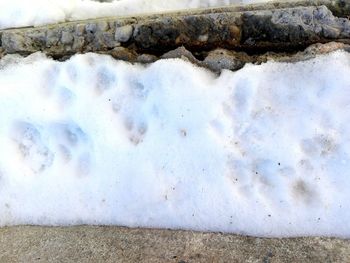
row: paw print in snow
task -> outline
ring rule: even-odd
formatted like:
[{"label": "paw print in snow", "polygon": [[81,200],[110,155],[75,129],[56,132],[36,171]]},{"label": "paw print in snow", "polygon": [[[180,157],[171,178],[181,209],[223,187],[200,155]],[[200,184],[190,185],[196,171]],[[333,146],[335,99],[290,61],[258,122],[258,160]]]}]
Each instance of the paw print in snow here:
[{"label": "paw print in snow", "polygon": [[306,205],[312,203],[318,199],[316,191],[311,186],[301,179],[297,179],[291,186],[291,189],[292,197],[295,202],[306,204]]},{"label": "paw print in snow", "polygon": [[130,84],[132,94],[137,98],[142,99],[146,99],[148,95],[149,91],[149,89],[145,87],[145,86],[142,82],[138,81],[132,81]]},{"label": "paw print in snow", "polygon": [[323,135],[318,135],[310,139],[306,139],[302,140],[300,145],[303,152],[308,156],[314,157],[315,156],[320,156],[324,157],[332,154],[337,151],[338,146],[335,141],[331,136],[325,135],[321,134]]},{"label": "paw print in snow", "polygon": [[17,145],[23,159],[33,172],[38,173],[42,172],[52,165],[55,157],[54,153],[45,145],[42,139],[42,135],[38,127],[28,122],[19,121],[14,124],[12,133],[14,141]]},{"label": "paw print in snow", "polygon": [[124,125],[127,131],[129,140],[135,145],[137,145],[142,142],[147,131],[147,124],[143,122],[137,123],[135,123],[132,119],[128,118],[124,123]]},{"label": "paw print in snow", "polygon": [[98,70],[96,78],[97,81],[96,84],[96,90],[99,95],[103,93],[105,91],[109,89],[118,82],[117,81],[116,73],[111,71],[107,68],[106,67],[102,67]]},{"label": "paw print in snow", "polygon": [[90,144],[87,136],[84,132],[78,125],[73,122],[65,123],[53,124],[51,128],[55,136],[55,140],[57,144],[60,155],[66,164],[74,164],[76,167],[78,175],[84,175],[89,174],[91,167],[91,163]]}]

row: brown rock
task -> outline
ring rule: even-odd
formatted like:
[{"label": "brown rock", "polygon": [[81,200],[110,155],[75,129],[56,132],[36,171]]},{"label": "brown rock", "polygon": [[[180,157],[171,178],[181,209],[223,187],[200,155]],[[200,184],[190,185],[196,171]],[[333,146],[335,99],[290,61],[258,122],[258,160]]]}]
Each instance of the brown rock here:
[{"label": "brown rock", "polygon": [[108,52],[111,55],[116,59],[125,61],[134,62],[137,60],[137,54],[134,52],[123,47],[117,47],[112,50]]}]

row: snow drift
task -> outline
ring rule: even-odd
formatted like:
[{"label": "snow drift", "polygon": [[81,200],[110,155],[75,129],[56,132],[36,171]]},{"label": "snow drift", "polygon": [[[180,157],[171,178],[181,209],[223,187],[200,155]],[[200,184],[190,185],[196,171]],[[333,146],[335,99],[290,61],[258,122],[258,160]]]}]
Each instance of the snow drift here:
[{"label": "snow drift", "polygon": [[54,61],[39,53],[24,58],[14,55],[8,55],[0,61],[0,225],[30,224],[49,225],[96,224],[218,231],[264,236],[323,235],[349,237],[350,206],[349,202],[350,176],[350,76],[350,54],[343,52],[336,52],[308,61],[294,64],[269,62],[260,66],[248,65],[238,72],[225,71],[218,77],[208,71],[178,59],[162,60],[147,66],[115,61],[111,57],[93,54],[77,55],[64,62]]}]

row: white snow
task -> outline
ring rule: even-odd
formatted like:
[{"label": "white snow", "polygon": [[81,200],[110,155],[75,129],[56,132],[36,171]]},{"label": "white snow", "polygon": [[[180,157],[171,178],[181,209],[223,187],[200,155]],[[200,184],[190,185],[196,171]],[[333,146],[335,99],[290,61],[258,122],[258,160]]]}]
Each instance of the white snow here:
[{"label": "white snow", "polygon": [[89,0],[12,0],[0,0],[0,29],[28,26],[36,26],[59,22],[113,16],[123,16],[133,14],[156,12],[161,12],[193,8],[210,7],[222,6],[231,4],[244,3],[250,3],[265,2],[270,0],[165,0],[116,0],[110,3],[101,3]]},{"label": "white snow", "polygon": [[0,61],[0,225],[30,224],[49,225],[98,224],[220,231],[262,236],[285,236],[318,235],[350,237],[350,74],[350,54],[343,52],[336,52],[310,61],[293,64],[269,62],[260,66],[248,65],[238,72],[225,71],[218,77],[206,70],[177,59],[161,60],[148,66],[134,65],[97,54],[76,55],[66,62],[54,61],[39,53],[23,58],[9,54]]}]

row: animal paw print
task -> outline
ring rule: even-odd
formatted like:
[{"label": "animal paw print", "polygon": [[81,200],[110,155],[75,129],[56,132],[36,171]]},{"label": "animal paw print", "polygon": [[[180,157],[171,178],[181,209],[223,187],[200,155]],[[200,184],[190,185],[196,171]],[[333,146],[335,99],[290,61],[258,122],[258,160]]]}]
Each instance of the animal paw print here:
[{"label": "animal paw print", "polygon": [[146,134],[147,130],[147,124],[143,122],[135,123],[131,118],[127,118],[125,122],[124,121],[124,125],[128,134],[128,139],[129,137],[130,142],[132,142],[135,146],[142,142],[143,142],[145,134]]},{"label": "animal paw print", "polygon": [[61,123],[52,125],[51,130],[53,131],[58,150],[61,157],[66,164],[70,164],[75,166],[78,175],[86,175],[90,173],[92,160],[90,152],[90,144],[87,136],[84,132],[78,125],[73,122],[68,123]]},{"label": "animal paw print", "polygon": [[118,82],[117,81],[116,73],[111,71],[107,68],[106,67],[102,67],[98,70],[96,78],[97,79],[96,86],[96,90],[99,95],[103,93],[105,91],[109,89]]},{"label": "animal paw print", "polygon": [[311,186],[301,179],[297,179],[290,187],[291,187],[291,192],[293,199],[294,200],[299,203],[308,204],[312,203],[313,202],[317,199],[317,194],[313,188]]},{"label": "animal paw print", "polygon": [[21,155],[25,162],[30,168],[34,173],[39,173],[44,171],[53,164],[55,156],[53,152],[46,146],[42,138],[41,130],[33,124],[28,122],[20,121],[14,124],[13,131],[13,139],[16,144]]},{"label": "animal paw print", "polygon": [[12,133],[13,139],[24,161],[31,170],[35,173],[40,173],[46,170],[54,164],[54,162],[62,162],[67,165],[73,165],[78,175],[85,175],[90,173],[92,160],[90,152],[91,145],[87,137],[87,136],[79,126],[73,122],[57,123],[40,126],[24,121],[19,121],[14,123]]},{"label": "animal paw print", "polygon": [[335,141],[331,136],[323,135],[319,135],[317,136],[316,136],[311,139],[304,139],[301,143],[301,148],[306,155],[309,156],[327,156],[335,152],[336,151],[338,146]]}]

